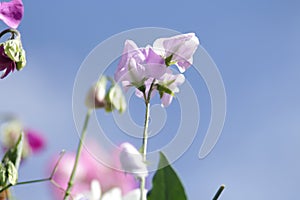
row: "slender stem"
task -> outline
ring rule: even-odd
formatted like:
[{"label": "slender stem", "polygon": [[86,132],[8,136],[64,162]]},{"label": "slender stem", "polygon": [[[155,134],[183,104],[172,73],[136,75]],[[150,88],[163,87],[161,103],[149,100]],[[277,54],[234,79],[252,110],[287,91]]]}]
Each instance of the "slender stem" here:
[{"label": "slender stem", "polygon": [[[145,118],[144,127],[143,136],[142,153],[143,161],[146,162],[147,148],[148,130],[149,119],[150,113],[150,103],[148,102],[146,102],[146,109]],[[141,195],[140,200],[143,200],[144,195],[145,191],[145,187],[146,177],[144,176],[140,178],[140,185]]]},{"label": "slender stem", "polygon": [[68,186],[65,192],[64,199],[65,200],[66,200],[68,196],[69,196],[73,185],[77,167],[79,160],[82,148],[83,141],[85,137],[87,130],[87,128],[90,116],[92,110],[90,108],[87,112],[84,123],[83,128],[81,134],[80,140],[78,145],[77,150],[75,161],[72,171],[71,175],[68,182]]},{"label": "slender stem", "polygon": [[[154,85],[155,79],[154,79],[149,89],[148,96],[147,94],[147,98],[145,98],[146,97],[146,93],[144,92],[145,106],[146,104],[145,118],[144,125],[143,138],[142,149],[142,153],[143,161],[146,162],[147,158],[147,151],[148,135],[148,131],[150,112],[150,103],[151,93]],[[144,200],[145,192],[145,187],[146,177],[141,177],[140,180],[140,185],[141,195],[140,200]]]},{"label": "slender stem", "polygon": [[0,38],[7,33],[11,33],[11,38],[9,39],[15,39],[15,35],[18,39],[20,36],[20,32],[18,30],[10,28],[11,29],[6,29],[0,33]]},{"label": "slender stem", "polygon": [[[60,156],[55,165],[51,173],[50,177],[46,178],[33,180],[20,182],[16,183],[15,185],[19,185],[29,184],[43,182],[50,181],[52,180],[54,175],[57,170],[58,165],[60,162],[65,152],[64,150],[63,150],[60,155]],[[3,187],[0,191],[0,193],[1,193],[11,187],[14,186],[14,185],[10,184],[6,185],[8,186]]]},{"label": "slender stem", "polygon": [[213,200],[217,200],[218,199],[225,188],[224,184],[223,186],[222,184],[213,198]]}]

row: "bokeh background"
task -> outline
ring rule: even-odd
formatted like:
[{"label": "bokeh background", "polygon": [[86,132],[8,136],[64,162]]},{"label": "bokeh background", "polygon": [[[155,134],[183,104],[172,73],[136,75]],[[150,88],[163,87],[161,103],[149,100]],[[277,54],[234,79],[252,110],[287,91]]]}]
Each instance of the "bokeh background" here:
[{"label": "bokeh background", "polygon": [[[50,160],[62,150],[75,151],[79,138],[73,121],[72,106],[72,91],[77,71],[85,58],[93,48],[102,41],[115,34],[129,29],[151,26],[169,28],[182,32],[195,32],[200,39],[202,45],[209,53],[217,65],[223,78],[227,94],[227,116],[223,132],[218,143],[209,156],[202,160],[198,159],[198,152],[208,126],[210,109],[209,96],[204,83],[200,82],[198,95],[201,109],[201,122],[198,134],[190,148],[174,165],[185,186],[189,199],[211,199],[218,187],[224,183],[227,187],[220,199],[225,200],[239,199],[260,200],[270,199],[277,200],[298,198],[298,183],[300,179],[300,122],[300,92],[299,88],[300,82],[299,54],[300,50],[300,1],[261,0],[247,1],[156,1],[107,1],[103,2],[94,0],[78,1],[25,1],[25,16],[19,28],[27,54],[28,63],[22,72],[16,72],[0,82],[1,100],[0,112],[17,114],[25,125],[43,132],[48,141],[45,151],[25,161],[20,171],[20,181],[48,177]],[[53,199],[47,182],[39,184],[18,186],[13,189],[18,199]],[[116,138],[122,141],[122,131],[114,132]],[[166,110],[171,112],[176,109],[176,102]],[[131,114],[140,124],[139,113]],[[172,131],[172,123],[166,123],[167,129]],[[187,79],[193,78],[193,73],[187,73]],[[5,25],[1,23],[0,28],[5,29]],[[167,119],[173,121],[172,114]]]}]

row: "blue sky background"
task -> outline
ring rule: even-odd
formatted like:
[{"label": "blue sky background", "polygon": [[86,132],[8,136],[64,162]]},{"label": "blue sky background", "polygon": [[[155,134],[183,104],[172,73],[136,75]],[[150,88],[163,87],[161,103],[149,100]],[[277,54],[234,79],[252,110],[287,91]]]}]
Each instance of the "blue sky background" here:
[{"label": "blue sky background", "polygon": [[[198,153],[209,119],[209,97],[202,82],[201,91],[198,95],[201,100],[201,123],[198,135],[190,148],[174,165],[185,186],[189,199],[211,199],[218,187],[224,183],[227,187],[220,199],[224,200],[241,199],[247,200],[284,199],[298,199],[298,191],[300,159],[300,92],[299,88],[300,82],[299,54],[300,46],[300,24],[299,1],[261,0],[247,1],[156,1],[110,1],[102,2],[94,0],[78,1],[25,1],[25,16],[19,28],[22,34],[24,46],[27,52],[28,63],[22,72],[16,72],[0,82],[1,100],[0,112],[12,112],[18,115],[26,125],[42,131],[48,140],[46,151],[27,160],[20,171],[20,180],[34,179],[47,176],[47,167],[51,158],[63,149],[75,151],[78,139],[72,115],[72,91],[76,74],[82,62],[92,49],[102,41],[115,34],[129,29],[151,26],[169,28],[182,32],[195,32],[200,39],[202,45],[212,57],[221,72],[227,92],[227,116],[224,129],[219,142],[209,156],[202,160],[198,160]],[[14,187],[18,199],[51,199],[51,194],[47,183]],[[170,113],[176,106],[175,102],[169,109]],[[5,25],[1,23],[0,28],[5,29]],[[172,124],[168,123],[170,130]]]}]

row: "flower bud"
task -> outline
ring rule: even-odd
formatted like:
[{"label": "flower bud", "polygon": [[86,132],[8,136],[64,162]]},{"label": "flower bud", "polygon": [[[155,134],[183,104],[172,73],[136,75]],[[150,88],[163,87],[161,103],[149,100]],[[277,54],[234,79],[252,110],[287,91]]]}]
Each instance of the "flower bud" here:
[{"label": "flower bud", "polygon": [[[86,106],[89,108],[104,108],[107,112],[111,112],[115,109],[119,111],[121,114],[126,108],[126,101],[121,88],[112,79],[105,76],[102,76],[98,82],[90,89],[86,98]],[[108,81],[110,82],[110,86],[107,90],[108,84],[109,86]]]},{"label": "flower bud", "polygon": [[132,145],[129,143],[124,143],[120,145],[121,150],[120,155],[120,162],[122,167],[125,172],[133,174],[135,177],[140,178],[148,176],[148,173],[146,164],[143,160],[142,156],[138,150]]},{"label": "flower bud", "polygon": [[102,108],[106,106],[106,102],[105,97],[106,93],[107,79],[105,76],[102,76],[98,82],[93,86],[90,89],[86,98],[86,106],[89,108]]}]

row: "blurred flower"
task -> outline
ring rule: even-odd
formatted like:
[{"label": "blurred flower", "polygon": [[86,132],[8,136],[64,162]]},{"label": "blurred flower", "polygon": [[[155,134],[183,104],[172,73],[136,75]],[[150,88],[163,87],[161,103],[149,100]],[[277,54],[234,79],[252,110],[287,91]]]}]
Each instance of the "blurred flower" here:
[{"label": "blurred flower", "polygon": [[[125,98],[121,88],[111,79],[105,76],[102,76],[97,83],[93,86],[92,86],[87,95],[86,100],[86,106],[89,108],[105,108],[106,111],[109,112],[113,111],[115,109],[117,110],[121,113],[125,111],[127,105],[126,104]],[[110,81],[110,87],[108,90],[107,87],[108,86],[107,82]]]},{"label": "blurred flower", "polygon": [[13,120],[6,123],[1,126],[1,144],[4,149],[8,149],[14,146],[22,131],[24,132],[23,148],[22,153],[22,158],[25,158],[29,156],[33,153],[36,153],[42,150],[45,146],[45,140],[43,136],[38,132],[31,129],[24,129],[22,125],[19,121],[15,120]]},{"label": "blurred flower", "polygon": [[96,84],[91,87],[86,98],[86,106],[90,108],[102,108],[106,106],[105,96],[106,94],[107,78],[104,76],[102,76]]},{"label": "blurred flower", "polygon": [[[85,193],[79,194],[73,199],[76,200],[140,200],[140,191],[139,189],[135,189],[127,193],[126,195],[122,196],[122,192],[121,192],[120,188],[113,188],[107,191],[102,195],[101,192],[101,186],[99,182],[95,180],[93,180],[91,184],[91,186],[90,191],[86,191]],[[146,199],[146,197],[143,198]]]},{"label": "blurred flower", "polygon": [[109,109],[115,109],[119,111],[121,113],[125,111],[126,109],[126,101],[121,88],[116,84],[114,84],[110,89],[108,94],[108,98],[112,108],[106,108]]},{"label": "blurred flower", "polygon": [[185,71],[188,67],[192,65],[193,61],[193,55],[195,52],[199,44],[199,40],[195,35],[194,33],[189,33],[185,34],[182,34],[167,38],[160,38],[156,40],[155,41],[153,45],[154,50],[158,52],[164,57],[166,62],[167,66],[174,64],[175,64],[179,67],[178,68],[181,73]]},{"label": "blurred flower", "polygon": [[[138,183],[133,176],[129,175],[125,175],[122,171],[115,170],[120,168],[120,162],[115,158],[120,156],[118,152],[108,153],[104,151],[100,150],[99,145],[94,143],[88,140],[85,144],[90,148],[88,149],[94,153],[108,158],[112,164],[116,169],[111,168],[101,163],[94,158],[86,149],[82,149],[82,153],[80,157],[74,181],[74,185],[71,192],[72,196],[83,194],[87,191],[90,191],[90,184],[95,180],[99,182],[101,186],[101,191],[104,193],[115,187],[120,188],[123,195],[134,189],[138,187]],[[53,179],[56,182],[63,188],[66,188],[73,166],[75,158],[75,153],[66,153],[62,158]],[[63,192],[55,187],[53,189],[56,199],[63,199]],[[53,161],[50,166],[49,170],[52,170],[55,164],[57,159],[53,159]]]},{"label": "blurred flower", "polygon": [[121,150],[120,155],[120,159],[121,165],[125,173],[130,173],[134,175],[135,177],[140,178],[148,176],[148,173],[146,164],[143,160],[141,153],[132,145],[129,143],[124,143],[120,145]]},{"label": "blurred flower", "polygon": [[[21,41],[19,32],[15,30],[11,30],[9,29],[4,31],[0,34],[4,34],[10,32],[13,34],[12,38],[2,43],[0,43],[0,71],[4,71],[4,72],[0,78],[2,79],[6,77],[9,73],[14,71],[15,69],[20,70],[26,65],[26,57],[24,49],[23,49]],[[14,34],[18,34],[16,38],[14,38]]]},{"label": "blurred flower", "polygon": [[0,20],[1,20],[10,27],[13,28],[17,28],[20,23],[23,16],[24,10],[22,0],[12,0],[9,2],[1,2],[0,5]]}]

